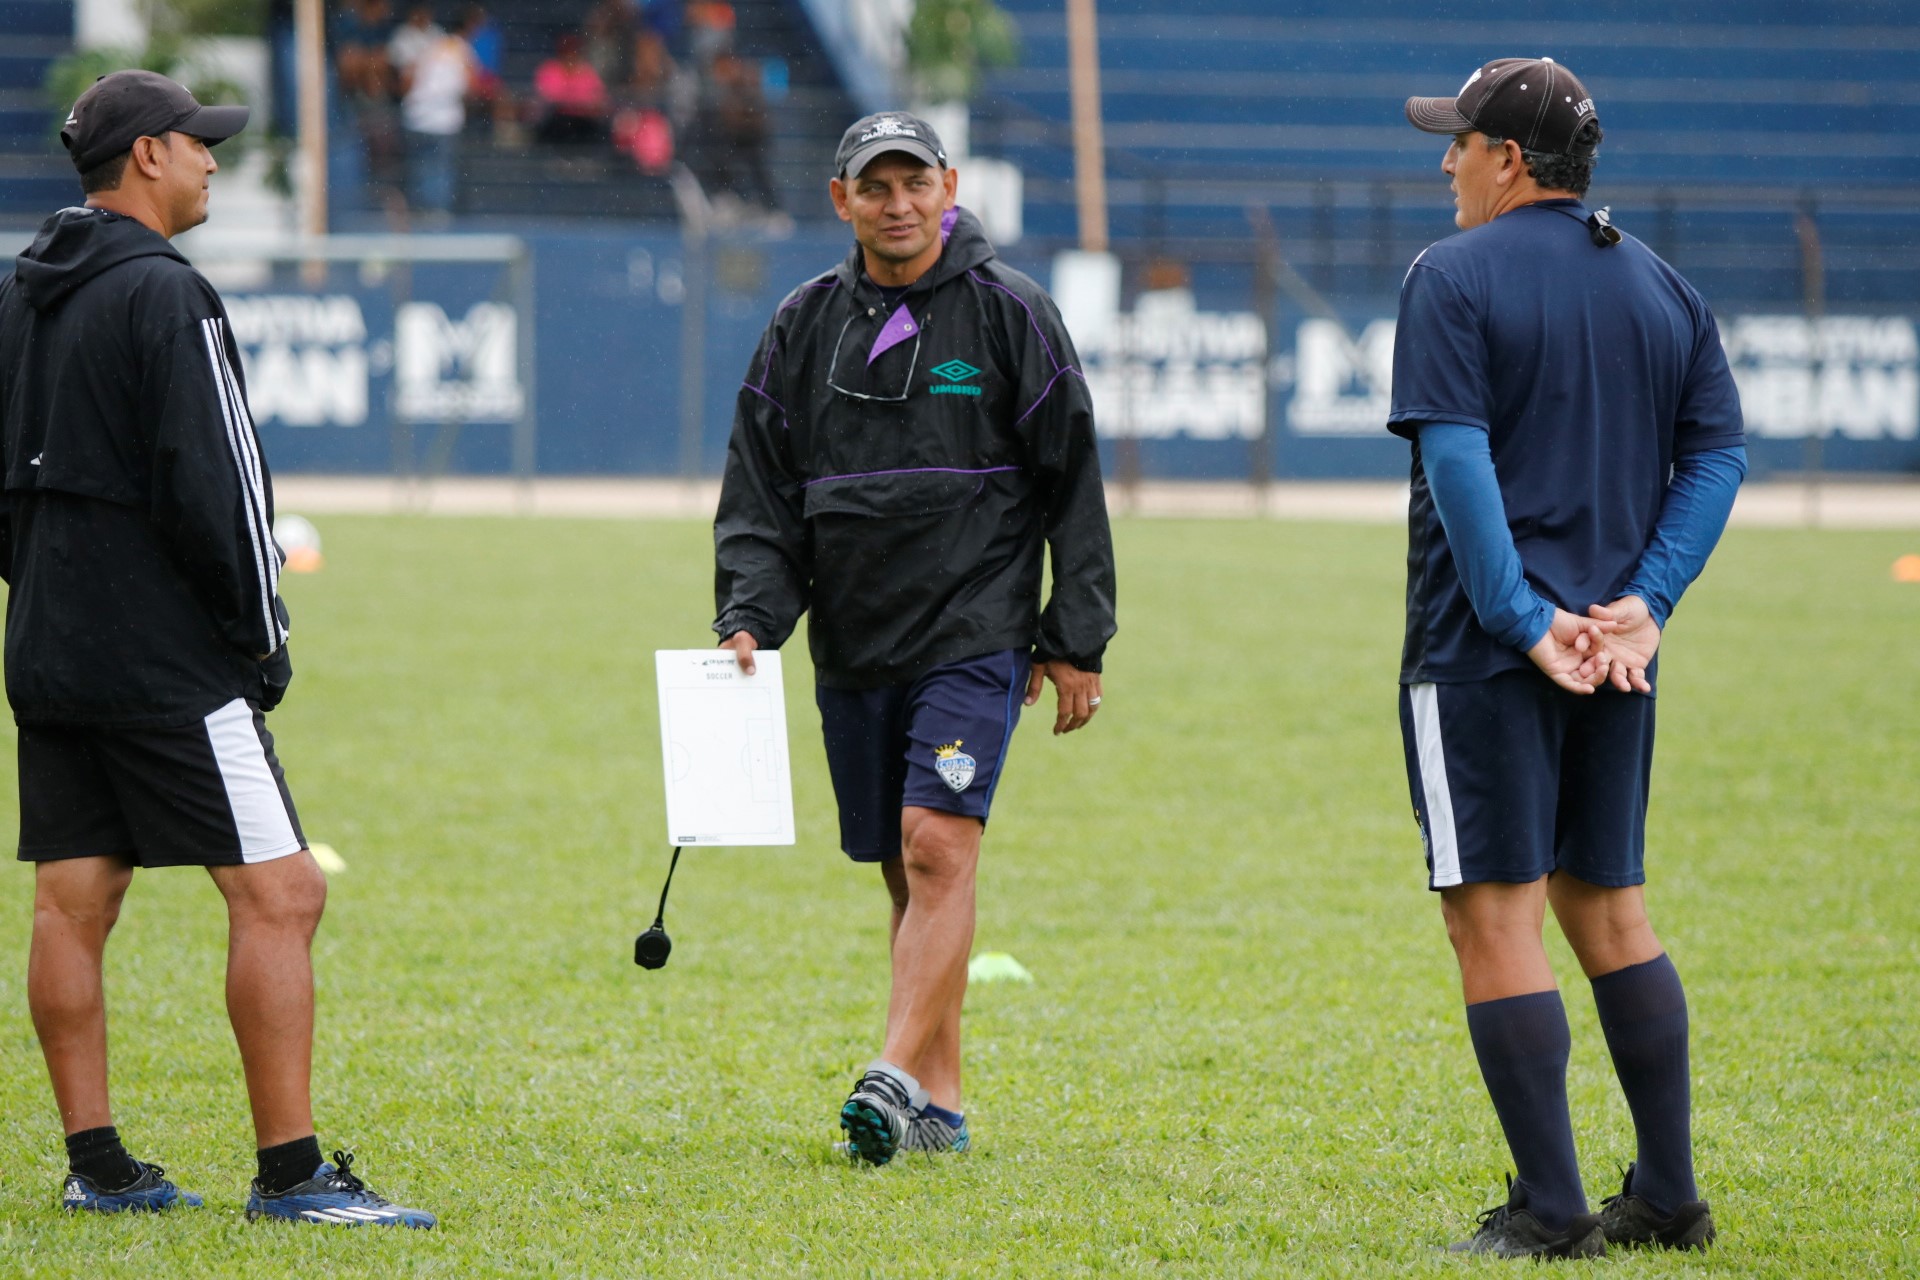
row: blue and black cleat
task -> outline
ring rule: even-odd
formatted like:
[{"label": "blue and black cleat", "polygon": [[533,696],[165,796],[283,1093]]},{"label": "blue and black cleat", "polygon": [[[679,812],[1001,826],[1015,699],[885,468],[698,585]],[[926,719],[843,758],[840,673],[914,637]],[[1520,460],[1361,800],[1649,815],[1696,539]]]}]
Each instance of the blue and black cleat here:
[{"label": "blue and black cleat", "polygon": [[63,1185],[62,1208],[72,1212],[113,1213],[122,1212],[159,1212],[176,1206],[199,1207],[204,1203],[200,1195],[182,1190],[165,1177],[164,1170],[157,1165],[143,1164],[141,1175],[127,1187],[117,1190],[105,1190],[81,1174],[69,1172]]},{"label": "blue and black cleat", "polygon": [[351,1173],[352,1155],[334,1151],[333,1162],[322,1162],[311,1179],[273,1195],[263,1194],[257,1181],[253,1184],[246,1208],[248,1222],[266,1218],[354,1227],[363,1225],[392,1226],[425,1229],[435,1227],[438,1218],[426,1211],[398,1206],[369,1190],[361,1179]]}]

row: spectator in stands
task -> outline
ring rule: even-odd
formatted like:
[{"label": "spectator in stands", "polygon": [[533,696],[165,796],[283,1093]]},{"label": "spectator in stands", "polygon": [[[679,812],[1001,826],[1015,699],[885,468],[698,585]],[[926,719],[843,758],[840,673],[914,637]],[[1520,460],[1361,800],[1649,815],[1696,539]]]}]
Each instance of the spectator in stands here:
[{"label": "spectator in stands", "polygon": [[410,9],[405,23],[396,30],[388,43],[387,57],[396,74],[403,75],[410,69],[415,59],[430,46],[445,38],[446,33],[435,23],[431,6],[418,3]]},{"label": "spectator in stands", "polygon": [[587,13],[583,26],[587,59],[606,86],[622,84],[629,79],[635,31],[633,8],[628,0],[598,0]]},{"label": "spectator in stands", "polygon": [[351,0],[333,20],[332,35],[337,76],[344,92],[356,93],[377,90],[385,93],[388,87],[387,45],[393,34],[395,23],[387,0]]},{"label": "spectator in stands", "polygon": [[677,134],[694,119],[699,90],[697,78],[677,66],[657,32],[644,28],[633,39],[632,74],[617,95],[612,131],[615,148],[631,157],[642,171],[656,176],[668,172],[674,160]]},{"label": "spectator in stands", "polygon": [[706,68],[720,55],[731,49],[737,21],[735,10],[727,0],[691,0],[685,9],[691,59],[697,67]]},{"label": "spectator in stands", "polygon": [[470,5],[461,19],[467,27],[467,41],[473,53],[475,84],[470,96],[487,101],[493,101],[501,93],[505,51],[504,38],[500,28],[482,6]]},{"label": "spectator in stands", "polygon": [[658,36],[669,52],[679,50],[684,24],[684,18],[681,0],[643,0],[636,7],[640,9],[641,22],[646,30]]},{"label": "spectator in stands", "polygon": [[412,206],[429,225],[444,225],[453,208],[458,140],[465,127],[465,103],[477,66],[469,38],[483,15],[470,8],[452,34],[445,33],[417,52],[403,75],[402,115],[407,139],[408,196]]},{"label": "spectator in stands", "polygon": [[378,202],[396,210],[402,204],[403,148],[400,123],[394,100],[394,81],[387,51],[396,26],[387,0],[352,0],[334,19],[335,70],[343,101],[366,158],[369,194]]},{"label": "spectator in stands", "polygon": [[769,211],[779,210],[766,162],[769,118],[761,88],[757,64],[727,51],[716,57],[712,65],[707,106],[699,126],[704,177],[711,192],[729,192],[747,206]]},{"label": "spectator in stands", "polygon": [[535,74],[535,89],[540,115],[536,133],[541,141],[551,143],[574,143],[604,141],[608,136],[609,98],[604,82],[585,57],[584,42],[577,33],[564,33],[556,39],[555,55],[540,65]]}]

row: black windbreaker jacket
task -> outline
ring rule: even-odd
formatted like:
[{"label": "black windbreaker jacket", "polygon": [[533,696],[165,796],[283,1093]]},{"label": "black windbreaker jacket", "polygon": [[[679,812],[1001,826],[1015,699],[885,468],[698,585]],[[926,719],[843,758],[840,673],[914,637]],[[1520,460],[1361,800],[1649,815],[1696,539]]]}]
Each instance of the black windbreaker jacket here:
[{"label": "black windbreaker jacket", "polygon": [[214,289],[163,237],[134,220],[104,211],[72,208],[55,213],[0,287],[0,458],[6,490],[0,508],[0,568],[9,584],[5,636],[5,686],[19,724],[163,725],[190,722],[239,697],[270,705],[285,682],[286,612],[278,597],[279,553],[271,537],[272,497],[224,309]]},{"label": "black windbreaker jacket", "polygon": [[[781,647],[809,607],[811,655],[821,684],[855,688],[903,682],[938,664],[1019,646],[1096,672],[1115,626],[1115,571],[1090,402],[1075,352],[1053,302],[1035,282],[998,262],[975,217],[957,209],[940,259],[890,312],[863,268],[857,244],[844,264],[789,294],[768,327],[740,392],[716,521],[716,634],[749,631],[763,647]],[[1043,542],[1052,552],[1053,595],[1042,611]]]}]

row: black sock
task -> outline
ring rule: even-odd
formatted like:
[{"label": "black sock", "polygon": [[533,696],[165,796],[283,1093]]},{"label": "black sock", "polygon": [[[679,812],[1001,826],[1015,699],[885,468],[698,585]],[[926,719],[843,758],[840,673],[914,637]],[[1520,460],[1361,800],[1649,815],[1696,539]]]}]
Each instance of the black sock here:
[{"label": "black sock", "polygon": [[1468,1005],[1469,1028],[1480,1068],[1502,1126],[1517,1172],[1513,1202],[1527,1209],[1550,1230],[1564,1230],[1571,1216],[1588,1210],[1576,1160],[1566,1093],[1566,1075],[1570,1049],[1570,1033],[1559,991],[1546,991]]},{"label": "black sock", "polygon": [[142,1175],[143,1166],[132,1158],[122,1143],[115,1126],[105,1126],[68,1135],[65,1140],[71,1171],[85,1177],[99,1189],[108,1192],[124,1190]]},{"label": "black sock", "polygon": [[1698,1199],[1691,1153],[1688,1012],[1682,983],[1668,956],[1664,955],[1596,978],[1591,983],[1599,1017],[1617,1074],[1634,1120],[1638,1148],[1630,1189],[1662,1214],[1671,1214],[1680,1204]]},{"label": "black sock", "polygon": [[275,1195],[310,1179],[323,1161],[317,1136],[310,1136],[290,1142],[258,1150],[258,1184],[263,1194]]}]

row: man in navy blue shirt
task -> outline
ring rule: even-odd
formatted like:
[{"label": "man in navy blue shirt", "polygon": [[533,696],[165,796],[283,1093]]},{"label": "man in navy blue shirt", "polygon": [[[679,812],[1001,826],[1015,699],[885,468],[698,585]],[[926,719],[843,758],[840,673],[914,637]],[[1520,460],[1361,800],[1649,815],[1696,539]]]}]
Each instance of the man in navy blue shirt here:
[{"label": "man in navy blue shirt", "polygon": [[[1571,72],[1548,59],[1498,59],[1479,69],[1455,97],[1409,99],[1407,117],[1420,130],[1453,135],[1441,168],[1451,177],[1460,232],[1416,258],[1402,286],[1389,429],[1413,442],[1407,611],[1400,710],[1413,803],[1462,977],[1472,1043],[1518,1170],[1508,1197],[1457,1250],[1512,1256],[1594,1256],[1611,1244],[1704,1248],[1715,1232],[1692,1171],[1686,1002],[1677,974],[1649,925],[1642,896],[1644,828],[1654,732],[1655,655],[1669,614],[1718,541],[1746,466],[1741,411],[1712,315],[1696,291],[1644,246],[1583,205],[1602,134],[1592,98]],[[1570,1030],[1540,934],[1549,904],[1588,977],[1636,1130],[1638,1151],[1621,1193],[1590,1214],[1574,1151],[1565,1087]]]}]

